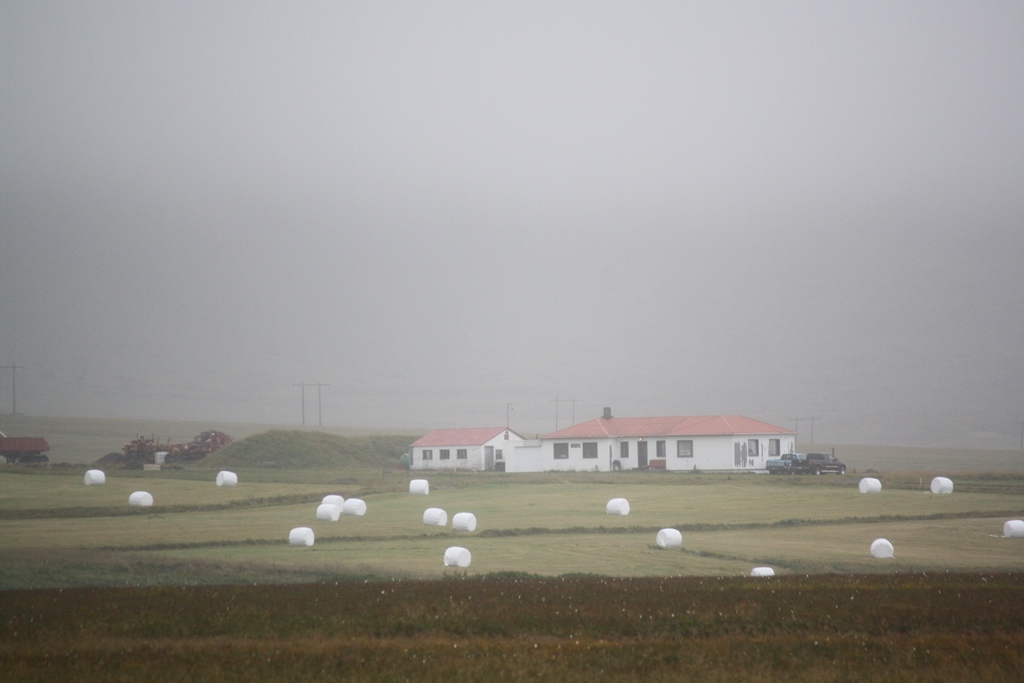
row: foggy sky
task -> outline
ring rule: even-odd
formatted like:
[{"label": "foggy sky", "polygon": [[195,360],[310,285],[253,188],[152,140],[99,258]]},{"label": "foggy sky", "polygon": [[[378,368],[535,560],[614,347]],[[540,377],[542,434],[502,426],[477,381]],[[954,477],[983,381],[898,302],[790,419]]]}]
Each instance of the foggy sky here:
[{"label": "foggy sky", "polygon": [[[300,383],[320,383],[325,425],[412,428],[511,425],[532,436],[584,419],[610,406],[616,416],[742,414],[791,428],[813,416],[816,442],[1017,448],[1024,409],[1024,5],[1018,2],[46,2],[5,0],[0,6],[0,365],[17,365],[17,411],[37,415],[300,423]],[[0,414],[11,411],[11,370],[0,370]],[[316,420],[317,390],[306,389],[306,423]]]}]

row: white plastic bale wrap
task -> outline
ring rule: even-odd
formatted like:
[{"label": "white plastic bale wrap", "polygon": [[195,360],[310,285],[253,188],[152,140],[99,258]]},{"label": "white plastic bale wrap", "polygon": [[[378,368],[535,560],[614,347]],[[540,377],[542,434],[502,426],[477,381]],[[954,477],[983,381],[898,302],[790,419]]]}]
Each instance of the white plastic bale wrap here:
[{"label": "white plastic bale wrap", "polygon": [[319,505],[316,511],[316,517],[318,520],[329,521],[338,521],[341,514],[341,507],[331,503],[324,503]]},{"label": "white plastic bale wrap", "polygon": [[367,506],[363,500],[355,498],[350,498],[344,502],[342,509],[343,514],[355,516],[363,516],[366,514]]},{"label": "white plastic bale wrap", "polygon": [[865,477],[860,480],[859,486],[859,490],[861,494],[874,493],[880,493],[882,489],[881,481],[876,478]]},{"label": "white plastic bale wrap", "polygon": [[894,549],[892,544],[887,539],[879,538],[872,542],[870,549],[870,553],[872,557],[880,559],[890,559],[894,557]]},{"label": "white plastic bale wrap", "polygon": [[154,502],[153,496],[149,493],[144,491],[136,491],[129,495],[129,506],[138,506],[143,507],[152,506]]},{"label": "white plastic bale wrap", "polygon": [[1003,532],[1004,537],[1013,538],[1024,538],[1024,520],[1010,520],[1004,523]]},{"label": "white plastic bale wrap", "polygon": [[630,511],[630,506],[628,501],[623,498],[616,498],[609,500],[606,506],[606,513],[609,515],[628,515]]},{"label": "white plastic bale wrap", "polygon": [[756,577],[768,577],[776,575],[772,567],[761,566],[763,567],[754,567],[751,571],[751,576]]},{"label": "white plastic bale wrap", "polygon": [[339,507],[339,509],[344,505],[345,499],[341,495],[335,494],[330,494],[325,496],[322,500],[322,504],[331,504],[335,505]]},{"label": "white plastic bale wrap", "polygon": [[91,485],[105,485],[105,475],[102,471],[93,469],[86,472],[84,476],[84,484],[88,486]]},{"label": "white plastic bale wrap", "polygon": [[459,512],[454,515],[452,522],[453,531],[464,531],[471,532],[476,530],[477,524],[477,519],[473,513],[465,512]]},{"label": "white plastic bale wrap", "polygon": [[427,508],[423,514],[423,524],[431,526],[446,526],[448,518],[446,511],[439,508]]},{"label": "white plastic bale wrap", "polygon": [[450,566],[462,568],[469,567],[471,563],[471,554],[469,550],[463,547],[450,547],[446,549],[443,559],[444,566]]},{"label": "white plastic bale wrap", "polygon": [[930,486],[932,494],[951,494],[953,491],[953,482],[949,479],[945,477],[934,477]]},{"label": "white plastic bale wrap", "polygon": [[292,529],[289,534],[289,544],[293,546],[313,546],[315,538],[313,530],[308,527],[298,527]]},{"label": "white plastic bale wrap", "polygon": [[682,533],[676,529],[670,528],[660,529],[656,536],[656,543],[661,548],[677,548],[682,546]]},{"label": "white plastic bale wrap", "polygon": [[415,495],[429,495],[429,482],[425,479],[412,479],[409,484],[409,493]]},{"label": "white plastic bale wrap", "polygon": [[219,487],[233,487],[237,485],[238,481],[237,475],[233,472],[227,471],[220,471],[216,477],[216,485]]}]

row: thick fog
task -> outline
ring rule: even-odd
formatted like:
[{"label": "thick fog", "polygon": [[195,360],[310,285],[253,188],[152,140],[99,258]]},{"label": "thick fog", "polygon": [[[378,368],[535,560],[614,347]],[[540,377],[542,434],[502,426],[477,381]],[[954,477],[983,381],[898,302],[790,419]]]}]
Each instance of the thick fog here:
[{"label": "thick fog", "polygon": [[1024,3],[1006,2],[45,2],[8,0],[0,4],[0,366],[0,411],[45,415],[301,423],[304,389],[306,424],[420,429],[506,424],[531,436],[599,415],[605,405],[617,416],[741,414],[798,430],[820,442],[1017,448],[1024,415]]}]

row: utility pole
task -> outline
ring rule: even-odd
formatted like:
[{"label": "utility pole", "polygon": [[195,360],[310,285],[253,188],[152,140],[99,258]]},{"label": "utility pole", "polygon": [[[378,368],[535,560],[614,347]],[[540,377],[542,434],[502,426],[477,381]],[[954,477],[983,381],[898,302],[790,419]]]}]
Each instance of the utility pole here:
[{"label": "utility pole", "polygon": [[302,425],[305,426],[305,404],[304,399],[306,387],[317,387],[318,391],[318,425],[322,426],[321,392],[322,387],[330,386],[329,384],[319,383],[303,383],[305,382],[293,386],[301,388],[302,418]]},{"label": "utility pole", "polygon": [[17,369],[25,370],[24,366],[18,366],[13,364],[10,366],[2,366],[2,369],[12,369],[12,415],[17,415],[16,404],[16,373]]},{"label": "utility pole", "polygon": [[795,427],[794,430],[796,437],[794,438],[798,439],[799,437],[799,423],[800,419],[799,417],[795,417],[791,419],[793,419],[795,423]]},{"label": "utility pole", "polygon": [[575,424],[575,407],[576,399],[561,399],[557,397],[552,401],[556,406],[556,418],[555,431],[558,431],[559,426],[559,407],[560,403],[564,402],[568,403],[571,402],[573,406],[572,415],[573,424]]},{"label": "utility pole", "polygon": [[809,420],[811,423],[810,444],[814,444],[814,422],[817,420],[822,419],[817,417],[810,418],[804,418],[805,420]]},{"label": "utility pole", "polygon": [[506,430],[508,430],[510,426],[510,411],[513,407],[511,403],[506,403]]}]

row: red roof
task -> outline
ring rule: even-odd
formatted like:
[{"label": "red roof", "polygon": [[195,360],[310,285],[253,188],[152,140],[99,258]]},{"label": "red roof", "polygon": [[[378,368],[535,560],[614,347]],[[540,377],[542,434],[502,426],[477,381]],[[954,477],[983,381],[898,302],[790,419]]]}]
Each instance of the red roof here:
[{"label": "red roof", "polygon": [[[506,431],[506,427],[491,427],[487,428],[459,428],[437,429],[433,430],[413,443],[410,447],[470,446],[481,445]],[[521,440],[523,438],[512,430],[507,430],[517,439]]]},{"label": "red roof", "polygon": [[569,427],[546,435],[541,438],[552,439],[627,437],[682,436],[706,436],[760,434],[795,434],[791,430],[739,415],[720,415],[716,416],[645,417],[625,418],[598,418]]}]

